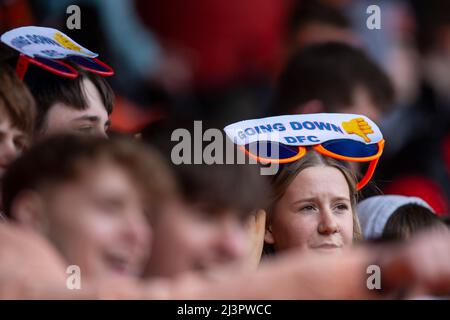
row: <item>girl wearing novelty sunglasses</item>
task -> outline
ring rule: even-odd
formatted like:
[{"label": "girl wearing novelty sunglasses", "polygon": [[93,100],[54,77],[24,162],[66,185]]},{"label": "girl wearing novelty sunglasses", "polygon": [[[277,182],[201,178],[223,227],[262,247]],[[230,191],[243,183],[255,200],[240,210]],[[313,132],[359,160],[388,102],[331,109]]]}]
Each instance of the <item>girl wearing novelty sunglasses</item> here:
[{"label": "girl wearing novelty sunglasses", "polygon": [[[267,217],[265,237],[266,248],[281,251],[294,248],[304,251],[329,252],[338,252],[352,244],[354,240],[362,239],[361,230],[355,208],[357,192],[367,184],[372,176],[384,146],[384,141],[381,133],[375,123],[363,116],[347,114],[310,114],[273,117],[263,119],[243,121],[227,126],[225,130],[230,138],[251,158],[263,164],[279,164],[278,172],[271,177],[272,191],[271,203],[267,209]],[[276,123],[284,129],[257,135],[242,135],[248,128],[260,124]],[[370,162],[367,171],[359,181],[353,172],[340,162]],[[299,122],[307,125],[298,126]]]}]

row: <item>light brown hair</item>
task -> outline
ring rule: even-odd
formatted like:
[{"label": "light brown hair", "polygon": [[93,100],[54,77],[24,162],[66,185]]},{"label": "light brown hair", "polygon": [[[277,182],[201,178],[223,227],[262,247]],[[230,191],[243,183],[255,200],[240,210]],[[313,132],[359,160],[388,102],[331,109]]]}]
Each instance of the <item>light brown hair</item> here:
[{"label": "light brown hair", "polygon": [[0,64],[0,115],[9,118],[12,126],[22,131],[30,137],[32,136],[34,129],[36,114],[36,109],[35,102],[30,92],[24,84],[15,73],[13,69],[7,65]]}]

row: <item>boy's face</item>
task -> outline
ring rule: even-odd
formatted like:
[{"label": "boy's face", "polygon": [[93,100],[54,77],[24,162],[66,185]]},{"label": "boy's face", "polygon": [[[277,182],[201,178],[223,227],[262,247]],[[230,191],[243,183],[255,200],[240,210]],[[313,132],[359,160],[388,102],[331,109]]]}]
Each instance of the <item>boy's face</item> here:
[{"label": "boy's face", "polygon": [[233,209],[224,209],[218,212],[216,208],[212,208],[207,205],[183,205],[179,203],[172,202],[157,218],[153,226],[154,236],[152,250],[148,272],[148,276],[157,276],[172,277],[180,273],[188,271],[208,271],[216,267],[222,267],[233,262],[239,262],[244,256],[248,249],[248,237],[245,218]]},{"label": "boy's face", "polygon": [[[92,165],[83,167],[83,173],[77,180],[56,186],[52,186],[19,199],[13,214],[20,223],[33,227],[43,233],[53,243],[66,259],[67,263],[80,266],[82,276],[91,277],[118,277],[127,276],[136,277],[140,276],[146,263],[150,250],[150,240],[151,231],[146,219],[144,204],[140,196],[140,192],[135,183],[122,168],[106,161],[102,161]],[[34,208],[32,213],[24,214],[23,210],[28,211],[27,206]]]},{"label": "boy's face", "polygon": [[100,95],[94,84],[90,80],[86,79],[83,82],[83,89],[86,95],[87,107],[85,110],[80,110],[62,103],[56,103],[50,107],[46,117],[42,134],[45,136],[57,133],[69,133],[93,135],[106,136],[110,123],[109,116],[103,103]]},{"label": "boy's face", "polygon": [[27,134],[13,126],[12,125],[8,117],[3,115],[3,112],[0,112],[0,181],[10,163],[22,153],[27,147],[29,143],[29,138]]}]

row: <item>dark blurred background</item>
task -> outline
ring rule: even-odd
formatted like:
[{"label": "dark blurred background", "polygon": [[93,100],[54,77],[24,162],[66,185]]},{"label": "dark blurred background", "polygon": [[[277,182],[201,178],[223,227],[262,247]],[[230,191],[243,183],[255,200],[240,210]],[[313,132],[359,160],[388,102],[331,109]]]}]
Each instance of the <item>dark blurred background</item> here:
[{"label": "dark blurred background", "polygon": [[[163,118],[183,118],[214,121],[224,124],[239,120],[270,115],[270,105],[278,76],[289,58],[295,51],[313,44],[330,41],[344,42],[362,49],[389,77],[395,90],[395,102],[389,110],[379,110],[378,121],[386,140],[386,148],[374,180],[383,192],[423,197],[440,214],[449,213],[450,189],[450,4],[446,1],[392,0],[188,0],[0,0],[0,33],[19,26],[30,25],[54,27],[62,31],[87,48],[100,54],[101,59],[114,67],[116,75],[108,80],[116,92],[116,101],[112,118],[112,129],[117,132],[135,133]],[[67,6],[77,4],[81,9],[81,30],[70,30],[66,28]],[[381,8],[381,29],[370,30],[365,23],[370,15],[365,11],[373,3]]]}]

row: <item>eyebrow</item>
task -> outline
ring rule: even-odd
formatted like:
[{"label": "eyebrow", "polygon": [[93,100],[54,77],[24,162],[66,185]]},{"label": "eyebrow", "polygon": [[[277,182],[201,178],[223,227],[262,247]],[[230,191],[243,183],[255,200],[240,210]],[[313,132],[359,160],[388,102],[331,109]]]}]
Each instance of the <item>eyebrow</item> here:
[{"label": "eyebrow", "polygon": [[83,115],[85,116],[81,116],[77,118],[73,119],[73,121],[82,121],[84,120],[92,122],[97,122],[101,119],[97,116]]},{"label": "eyebrow", "polygon": [[[317,200],[317,197],[309,197],[311,198],[300,199],[292,203],[292,205],[295,205],[299,203],[308,202],[313,202]],[[339,197],[341,196],[332,198],[332,201],[341,201],[343,200],[351,202],[350,201],[350,199],[345,197]]]},{"label": "eyebrow", "polygon": [[[72,120],[73,121],[84,121],[95,122],[99,122],[100,120],[101,119],[97,116],[88,115],[84,115],[84,116],[79,117]],[[111,122],[109,118],[105,123],[105,126],[110,126]]]}]

